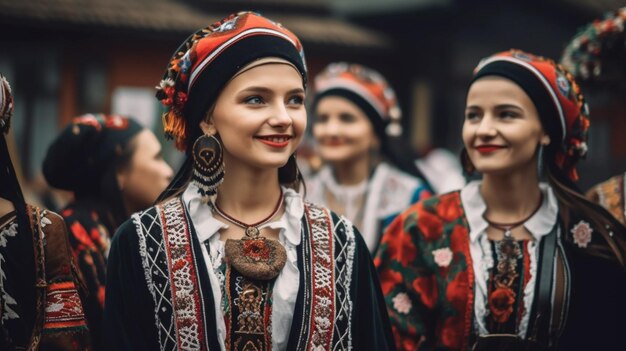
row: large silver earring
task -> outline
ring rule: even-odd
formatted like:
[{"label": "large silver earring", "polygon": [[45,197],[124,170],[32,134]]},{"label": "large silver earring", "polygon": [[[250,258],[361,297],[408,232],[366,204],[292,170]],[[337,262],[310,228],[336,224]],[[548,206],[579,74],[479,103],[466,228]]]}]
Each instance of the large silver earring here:
[{"label": "large silver earring", "polygon": [[543,167],[544,161],[543,163],[544,149],[544,145],[540,143],[538,148],[537,155],[537,162],[538,178],[541,179],[543,175]]},{"label": "large silver earring", "polygon": [[197,187],[203,203],[208,203],[214,199],[217,193],[217,189],[224,179],[225,170],[223,160],[223,150],[220,142],[214,135],[203,135],[194,142],[192,153],[194,162],[193,166],[192,181]]}]

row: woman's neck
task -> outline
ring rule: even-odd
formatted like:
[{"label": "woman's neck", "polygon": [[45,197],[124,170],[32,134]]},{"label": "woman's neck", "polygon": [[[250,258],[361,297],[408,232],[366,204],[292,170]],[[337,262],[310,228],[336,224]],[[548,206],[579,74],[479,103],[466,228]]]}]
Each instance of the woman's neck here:
[{"label": "woman's neck", "polygon": [[280,185],[278,179],[278,173],[276,169],[253,169],[243,166],[238,167],[227,163],[226,175],[223,182],[218,189],[218,194],[216,202],[220,209],[229,215],[245,223],[254,223],[266,217],[275,207],[280,195]]},{"label": "woman's neck", "polygon": [[480,191],[487,207],[485,217],[492,221],[497,222],[508,223],[518,221],[528,216],[536,209],[541,198],[541,192],[536,172],[529,172],[525,171],[511,174],[495,175],[484,174]]},{"label": "woman's neck", "polygon": [[337,183],[341,185],[355,185],[361,183],[369,177],[370,173],[370,158],[367,156],[339,162],[334,162],[332,165],[334,173]]}]

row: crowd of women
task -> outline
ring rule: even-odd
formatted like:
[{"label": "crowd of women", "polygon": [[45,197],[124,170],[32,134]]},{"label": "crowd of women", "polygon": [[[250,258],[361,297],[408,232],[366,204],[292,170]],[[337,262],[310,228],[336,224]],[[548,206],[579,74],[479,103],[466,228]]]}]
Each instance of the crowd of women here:
[{"label": "crowd of women", "polygon": [[[576,77],[555,61],[518,50],[493,54],[477,65],[467,91],[461,160],[467,176],[474,179],[455,192],[438,193],[407,150],[399,102],[392,87],[377,71],[356,63],[332,63],[309,82],[303,48],[298,38],[283,26],[252,12],[239,12],[194,33],[174,52],[155,94],[164,107],[164,131],[185,157],[175,174],[161,156],[161,147],[154,134],[130,118],[90,113],[73,119],[50,146],[42,167],[49,185],[74,192],[73,201],[57,214],[25,203],[5,142],[14,107],[9,83],[2,77],[0,91],[0,312],[1,350],[526,350],[623,349],[621,334],[626,328],[626,230],[624,226],[623,183],[606,191],[623,207],[609,212],[595,202],[608,198],[593,191],[588,200],[577,186],[577,162],[586,156],[590,114]],[[313,175],[300,174],[296,152],[307,128],[306,100],[314,123],[310,127],[324,165]]]}]

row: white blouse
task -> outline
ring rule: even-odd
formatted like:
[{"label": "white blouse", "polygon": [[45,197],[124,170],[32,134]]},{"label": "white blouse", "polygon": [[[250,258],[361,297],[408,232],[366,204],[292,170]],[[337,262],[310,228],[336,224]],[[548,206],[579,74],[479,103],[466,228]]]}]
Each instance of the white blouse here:
[{"label": "white blouse", "polygon": [[[285,211],[279,220],[262,225],[258,228],[280,229],[279,238],[280,243],[284,246],[287,254],[287,261],[281,272],[276,279],[273,289],[272,324],[272,350],[286,350],[299,286],[299,272],[297,264],[297,253],[296,248],[301,242],[301,219],[304,214],[304,206],[302,198],[297,192],[289,188],[283,188]],[[228,229],[229,225],[213,217],[211,207],[201,202],[198,189],[194,184],[190,184],[181,196],[189,213],[200,243],[209,242],[210,253],[205,245],[202,245],[203,256],[208,271],[214,299],[215,311],[215,316],[223,316],[225,312],[222,303],[222,296],[225,285],[224,277],[220,269],[224,256],[224,242],[220,240],[219,232],[223,227]],[[226,327],[223,318],[216,318],[218,339],[222,350],[225,350]]]},{"label": "white blouse", "polygon": [[[378,247],[381,231],[379,227],[379,221],[402,212],[410,205],[416,192],[423,184],[420,180],[393,167],[386,163],[382,162],[376,168],[372,176],[361,183],[351,186],[342,185],[337,182],[329,166],[322,167],[318,173],[306,181],[307,191],[307,201],[318,204],[328,204],[324,192],[329,191],[337,200],[345,206],[345,216],[356,225],[357,221],[357,215],[361,210],[363,219],[358,228],[371,253]],[[357,203],[357,200],[365,193],[366,198],[362,211]]]},{"label": "white blouse", "polygon": [[[489,275],[489,271],[494,265],[491,248],[487,236],[488,224],[483,217],[487,208],[480,192],[480,186],[482,182],[478,180],[469,183],[460,191],[461,201],[468,221],[470,232],[470,252],[475,278],[475,299],[474,304],[475,326],[480,336],[488,333],[485,323],[485,318],[488,312],[487,305],[487,283]],[[540,183],[540,189],[543,195],[543,201],[539,210],[523,224],[525,228],[535,239],[528,244],[528,253],[530,261],[530,272],[531,276],[524,290],[524,312],[522,316],[518,332],[518,336],[525,338],[527,333],[531,307],[534,297],[540,241],[545,235],[549,234],[556,223],[558,212],[558,202],[551,188],[546,183]]]}]

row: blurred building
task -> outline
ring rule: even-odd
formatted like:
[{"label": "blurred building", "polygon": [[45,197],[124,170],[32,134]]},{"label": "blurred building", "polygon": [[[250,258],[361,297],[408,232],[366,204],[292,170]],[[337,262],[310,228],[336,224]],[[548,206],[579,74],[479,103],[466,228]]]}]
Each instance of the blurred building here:
[{"label": "blurred building", "polygon": [[0,0],[0,70],[12,83],[16,98],[16,113],[13,130],[25,177],[30,180],[37,175],[48,145],[57,133],[72,117],[89,112],[121,113],[137,118],[146,126],[154,128],[160,137],[160,107],[154,97],[154,86],[158,84],[172,53],[187,36],[199,29],[241,10],[253,10],[281,23],[296,33],[303,42],[311,75],[315,74],[332,60],[345,59],[358,61],[362,57],[381,58],[392,49],[390,42],[384,35],[355,25],[331,15],[329,7],[321,0],[259,0],[253,1],[223,0]]},{"label": "blurred building", "polygon": [[[305,47],[310,74],[314,75],[329,62],[340,60],[355,61],[374,67],[388,77],[400,97],[405,117],[405,130],[409,132],[414,148],[423,151],[433,147],[444,147],[456,152],[460,149],[465,93],[474,67],[483,56],[514,47],[558,59],[567,43],[579,27],[601,16],[603,12],[626,5],[626,0],[384,0],[128,0],[0,0],[0,70],[13,84],[16,97],[15,138],[25,176],[33,179],[38,173],[46,148],[59,129],[72,117],[87,112],[115,112],[134,116],[160,134],[160,109],[153,95],[170,55],[190,33],[231,13],[246,9],[257,11],[285,25],[301,38]],[[625,112],[618,113],[615,107],[600,107],[595,112],[592,100],[592,130],[589,159],[581,168],[583,187],[626,169],[626,138],[621,138],[620,132],[626,128]]]},{"label": "blurred building", "polygon": [[[462,148],[461,131],[464,114],[465,97],[473,69],[482,58],[496,52],[516,48],[559,60],[565,47],[580,28],[607,12],[626,6],[626,0],[389,0],[385,1],[367,0],[340,0],[332,2],[335,13],[394,39],[394,52],[387,63],[389,75],[398,92],[406,114],[411,115],[410,128],[414,147],[423,150],[433,147],[445,147],[456,153]],[[626,89],[621,89],[622,104],[608,104],[606,94],[596,92],[587,94],[591,112],[590,151],[586,161],[582,162],[579,171],[581,175],[580,185],[584,189],[599,181],[626,170],[626,139],[622,136],[626,130]]]}]

